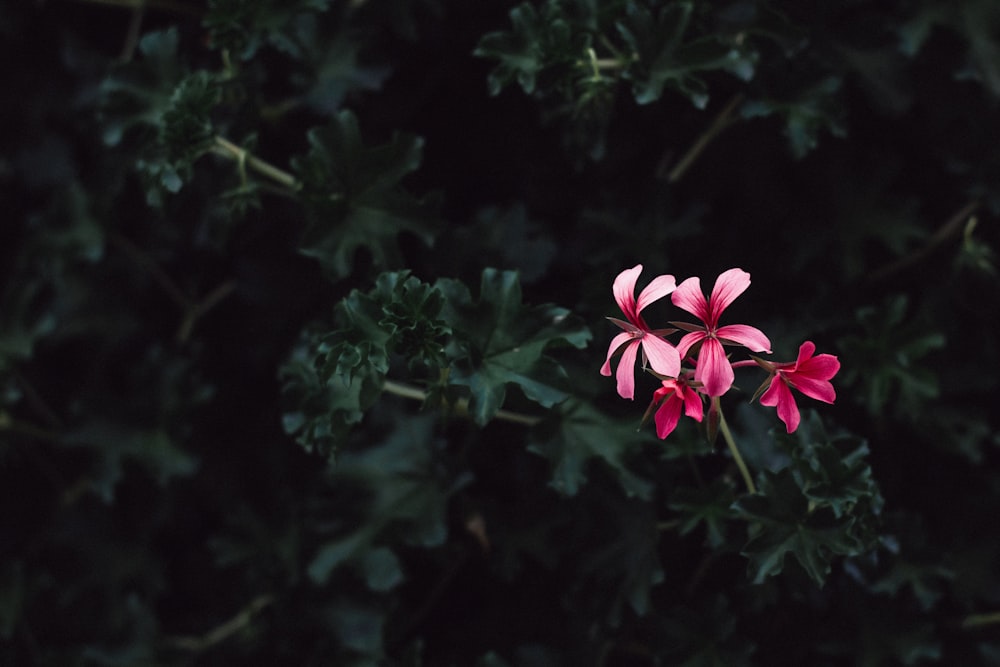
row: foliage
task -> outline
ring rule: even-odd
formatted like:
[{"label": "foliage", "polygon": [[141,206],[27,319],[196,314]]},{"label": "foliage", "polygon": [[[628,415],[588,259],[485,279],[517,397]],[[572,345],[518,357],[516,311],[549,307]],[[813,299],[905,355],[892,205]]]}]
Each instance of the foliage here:
[{"label": "foliage", "polygon": [[[0,665],[554,665],[997,664],[1000,538],[991,528],[1000,501],[999,348],[995,334],[1000,164],[992,136],[1000,88],[1000,13],[994,0],[820,3],[761,0],[518,0],[141,2],[6,3],[0,11],[0,50],[10,67],[0,133],[0,484],[5,502],[0,534]],[[640,416],[702,400],[698,380],[637,372],[632,403],[600,371],[624,297],[611,293],[616,275],[641,263],[649,275],[710,276],[743,266],[755,283],[724,315],[766,329],[775,359],[792,360],[801,341],[816,341],[812,367],[733,355],[734,386],[704,404],[704,419],[676,418],[665,441]],[[817,396],[793,431],[755,403],[753,365],[801,394]],[[666,302],[644,309],[649,323],[670,322]],[[672,340],[716,327],[687,324]],[[647,336],[635,311],[623,323]]]}]

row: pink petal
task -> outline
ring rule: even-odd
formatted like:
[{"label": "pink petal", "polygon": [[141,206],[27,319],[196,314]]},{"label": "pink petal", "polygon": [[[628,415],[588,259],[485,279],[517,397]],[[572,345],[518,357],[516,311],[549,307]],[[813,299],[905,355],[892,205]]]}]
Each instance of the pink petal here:
[{"label": "pink petal", "polygon": [[700,395],[693,389],[685,385],[683,391],[684,396],[685,414],[701,423],[703,416],[703,405]]},{"label": "pink petal", "polygon": [[685,334],[678,343],[676,347],[679,357],[683,359],[692,347],[707,337],[707,333],[704,331],[698,331],[686,334]]},{"label": "pink petal", "polygon": [[666,399],[656,413],[654,419],[658,437],[664,440],[675,429],[680,419],[682,402],[675,393],[671,393]]},{"label": "pink petal", "polygon": [[709,314],[708,309],[708,304],[701,290],[699,277],[690,277],[677,286],[671,295],[671,299],[673,304],[697,317],[707,324]]},{"label": "pink petal", "polygon": [[695,379],[702,383],[704,391],[709,396],[720,396],[726,393],[732,385],[734,380],[734,372],[727,358],[722,345],[719,341],[713,338],[707,338],[703,343],[698,358],[697,367],[695,373]]},{"label": "pink petal", "polygon": [[759,401],[762,405],[771,406],[776,406],[779,419],[785,423],[787,434],[795,431],[800,421],[800,414],[792,394],[787,384],[781,377],[776,375],[772,380],[770,387],[761,396]]},{"label": "pink petal", "polygon": [[757,328],[747,325],[727,325],[717,329],[716,334],[718,337],[744,346],[755,352],[765,352],[770,353],[770,342],[766,335]]},{"label": "pink petal", "polygon": [[616,335],[612,340],[609,346],[606,359],[600,371],[603,376],[611,376],[610,363],[611,357],[621,346],[633,338],[633,336],[627,332],[623,332]]},{"label": "pink petal", "polygon": [[622,354],[616,374],[617,382],[617,389],[620,396],[630,400],[634,399],[634,369],[638,348],[639,350],[639,339],[635,339],[625,347]]},{"label": "pink petal", "polygon": [[708,310],[710,317],[709,326],[714,327],[718,322],[719,316],[734,300],[750,286],[750,274],[737,267],[724,272],[716,279],[709,302]]},{"label": "pink petal", "polygon": [[796,362],[796,366],[802,364],[813,356],[815,349],[815,344],[810,341],[805,341],[800,346]]},{"label": "pink petal", "polygon": [[640,293],[637,301],[636,310],[637,313],[641,312],[645,307],[671,293],[676,289],[676,284],[674,276],[670,275],[660,275],[653,279]]},{"label": "pink petal", "polygon": [[796,373],[789,373],[788,380],[792,386],[803,394],[812,398],[818,400],[831,404],[835,402],[836,397],[836,393],[832,385],[829,381],[816,379]]},{"label": "pink petal", "polygon": [[614,297],[617,303],[630,322],[637,324],[636,320],[637,312],[634,294],[636,282],[643,268],[641,263],[632,268],[622,271],[615,279],[613,285],[613,291]]},{"label": "pink petal", "polygon": [[840,369],[840,363],[836,356],[828,354],[822,354],[797,364],[795,370],[797,374],[806,375],[813,379],[822,380],[828,380],[834,377]]},{"label": "pink petal", "polygon": [[641,340],[642,347],[653,370],[659,374],[671,377],[677,377],[680,372],[681,361],[680,356],[676,348],[668,342],[652,334],[645,334]]}]

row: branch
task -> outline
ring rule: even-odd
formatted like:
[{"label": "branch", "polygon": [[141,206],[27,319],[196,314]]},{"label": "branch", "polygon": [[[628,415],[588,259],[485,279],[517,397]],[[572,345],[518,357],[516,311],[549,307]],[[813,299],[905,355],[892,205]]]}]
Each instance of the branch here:
[{"label": "branch", "polygon": [[980,202],[974,201],[967,204],[955,213],[932,235],[924,245],[907,255],[871,273],[868,278],[870,282],[881,281],[917,264],[923,260],[949,239],[958,235],[969,218],[980,207]]},{"label": "branch", "polygon": [[[413,400],[426,401],[428,394],[417,388],[390,380],[386,380],[383,385],[383,391]],[[519,424],[530,427],[536,425],[542,421],[542,417],[529,415],[501,409],[494,414],[495,419]],[[443,407],[451,408],[456,413],[463,416],[468,416],[468,399],[460,399],[454,406],[443,402]]]},{"label": "branch", "polygon": [[253,599],[250,603],[231,618],[201,636],[190,636],[168,637],[164,641],[169,648],[194,652],[202,652],[223,641],[250,625],[255,614],[273,603],[275,599],[272,595],[264,594]]},{"label": "branch", "polygon": [[242,166],[244,165],[254,171],[294,191],[301,189],[301,183],[290,173],[280,169],[254,156],[244,149],[221,136],[216,136],[213,150],[216,154],[235,160]]},{"label": "branch", "polygon": [[673,183],[679,181],[694,162],[708,146],[710,142],[733,122],[732,115],[744,99],[743,94],[736,94],[729,101],[723,109],[718,113],[709,126],[699,137],[687,152],[668,174],[667,178],[668,182]]}]

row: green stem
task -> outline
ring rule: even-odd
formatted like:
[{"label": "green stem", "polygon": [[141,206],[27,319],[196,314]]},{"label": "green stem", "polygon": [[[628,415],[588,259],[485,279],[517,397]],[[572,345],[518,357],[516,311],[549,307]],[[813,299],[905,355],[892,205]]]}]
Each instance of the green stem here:
[{"label": "green stem", "polygon": [[290,173],[282,170],[254,156],[241,147],[220,136],[215,136],[215,153],[237,160],[242,167],[244,165],[254,171],[288,188],[296,191],[301,188],[301,183]]},{"label": "green stem", "polygon": [[994,612],[990,613],[969,615],[962,621],[961,626],[964,628],[969,628],[980,627],[990,625],[996,625],[1000,624],[1000,612]]},{"label": "green stem", "polygon": [[736,464],[739,469],[749,493],[756,493],[756,488],[749,470],[737,446],[723,414],[720,408],[719,413],[719,428],[726,442]]},{"label": "green stem", "polygon": [[[427,393],[417,388],[391,380],[384,380],[383,391],[406,398],[422,401],[426,401]],[[494,414],[495,419],[519,424],[530,427],[536,425],[542,421],[541,417],[523,414],[501,409]],[[457,414],[468,415],[468,400],[462,399],[456,405],[451,406]]]}]

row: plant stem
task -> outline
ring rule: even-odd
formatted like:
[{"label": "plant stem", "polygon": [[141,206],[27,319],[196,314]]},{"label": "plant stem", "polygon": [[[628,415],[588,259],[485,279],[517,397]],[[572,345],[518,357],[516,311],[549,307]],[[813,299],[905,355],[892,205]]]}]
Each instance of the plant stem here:
[{"label": "plant stem", "polygon": [[736,109],[743,100],[743,94],[735,94],[713,120],[709,127],[702,133],[691,147],[669,173],[667,177],[668,182],[673,183],[679,181],[694,162],[706,148],[712,140],[731,124],[731,116]]},{"label": "plant stem", "polygon": [[194,652],[202,652],[238,633],[249,626],[255,614],[275,602],[275,597],[265,594],[258,596],[231,618],[220,625],[200,636],[167,637],[165,644],[171,648]]},{"label": "plant stem", "polygon": [[719,413],[719,424],[720,430],[726,442],[736,464],[739,469],[748,490],[752,494],[757,492],[756,488],[749,470],[736,444],[724,416],[720,408]]},{"label": "plant stem", "polygon": [[993,613],[977,614],[970,615],[964,618],[961,624],[962,628],[972,628],[990,625],[1000,625],[1000,612],[991,612]]},{"label": "plant stem", "polygon": [[872,282],[880,281],[911,267],[924,259],[949,239],[960,234],[965,224],[980,206],[980,201],[972,201],[965,205],[950,217],[928,240],[925,244],[911,253],[871,273],[868,279]]},{"label": "plant stem", "polygon": [[254,156],[241,147],[220,136],[216,136],[214,152],[218,154],[235,160],[256,172],[294,191],[301,189],[301,183],[290,173],[282,170]]},{"label": "plant stem", "polygon": [[[427,393],[417,388],[391,380],[384,380],[383,391],[413,400],[426,401]],[[542,421],[541,417],[500,409],[494,415],[495,419],[519,424],[530,427],[536,425]],[[468,415],[468,403],[467,399],[461,399],[453,406],[444,406],[453,408],[456,413],[463,415]]]}]

